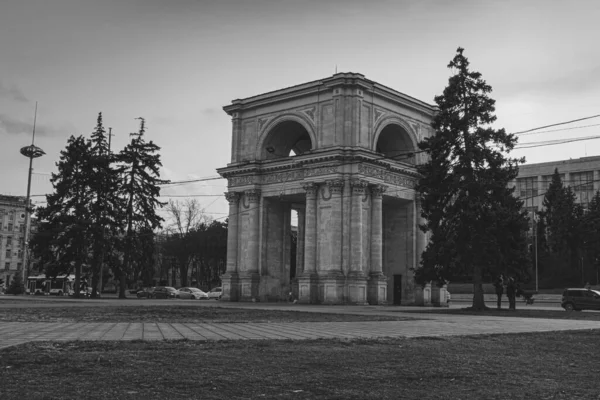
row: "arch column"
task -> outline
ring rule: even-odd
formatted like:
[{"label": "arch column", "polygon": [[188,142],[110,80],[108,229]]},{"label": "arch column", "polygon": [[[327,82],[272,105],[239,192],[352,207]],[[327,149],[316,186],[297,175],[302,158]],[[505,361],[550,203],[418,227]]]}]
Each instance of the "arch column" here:
[{"label": "arch column", "polygon": [[368,186],[368,182],[358,179],[350,179],[351,195],[350,230],[350,265],[347,279],[348,293],[348,299],[350,303],[361,304],[366,304],[367,298],[367,276],[368,272],[364,263],[366,248],[366,241],[364,236],[368,221],[363,217],[363,211],[365,196]]},{"label": "arch column", "polygon": [[387,300],[387,279],[383,273],[382,267],[383,265],[383,220],[382,216],[383,209],[382,200],[383,194],[388,187],[384,185],[373,185],[371,188],[371,243],[370,266],[368,294],[368,300],[370,304],[384,304]]},{"label": "arch column", "polygon": [[239,298],[239,289],[238,285],[239,281],[238,270],[238,247],[239,225],[239,204],[240,194],[237,192],[226,192],[225,196],[229,204],[228,232],[227,235],[227,251],[226,272],[221,278],[223,290],[221,300],[228,301],[237,301]]},{"label": "arch column", "polygon": [[317,227],[317,197],[319,186],[311,181],[302,185],[306,193],[306,206],[304,216],[305,220],[304,227],[304,247],[303,268],[302,273],[298,275],[299,293],[299,302],[304,303],[313,303],[317,302],[317,286],[318,278],[316,272]]},{"label": "arch column", "polygon": [[260,203],[261,191],[257,189],[252,189],[244,191],[244,195],[248,203],[247,222],[248,228],[246,232],[243,232],[242,239],[246,248],[245,256],[242,260],[242,269],[239,274],[239,279],[241,290],[240,300],[245,301],[251,301],[258,298],[259,284],[260,280],[259,269],[260,222]]},{"label": "arch column", "polygon": [[344,184],[344,180],[340,179],[325,181],[329,192],[329,199],[324,198],[324,209],[330,209],[327,213],[320,216],[323,220],[319,219],[319,224],[323,233],[323,237],[319,237],[319,258],[320,262],[317,270],[319,277],[319,300],[324,303],[333,304],[344,303],[345,276],[342,270],[343,208],[342,196]]}]

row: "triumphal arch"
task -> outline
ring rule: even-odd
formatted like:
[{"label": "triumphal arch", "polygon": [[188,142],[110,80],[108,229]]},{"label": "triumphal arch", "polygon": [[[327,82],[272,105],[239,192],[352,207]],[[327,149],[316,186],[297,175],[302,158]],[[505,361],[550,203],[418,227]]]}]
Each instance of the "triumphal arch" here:
[{"label": "triumphal arch", "polygon": [[414,302],[414,284],[411,268],[417,265],[427,239],[418,226],[420,220],[414,188],[418,178],[415,165],[424,161],[424,155],[416,150],[418,141],[431,134],[430,123],[435,111],[433,106],[374,82],[357,73],[339,73],[328,78],[234,101],[223,109],[232,117],[232,161],[217,172],[228,180],[229,221],[226,273],[222,276],[223,300],[238,301],[275,301],[287,299],[291,291],[299,302],[335,304],[408,304]]}]

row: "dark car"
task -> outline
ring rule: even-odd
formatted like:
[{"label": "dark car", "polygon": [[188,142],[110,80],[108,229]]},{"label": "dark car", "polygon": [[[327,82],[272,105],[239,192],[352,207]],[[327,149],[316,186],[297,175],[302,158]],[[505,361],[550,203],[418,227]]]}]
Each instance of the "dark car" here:
[{"label": "dark car", "polygon": [[583,288],[569,288],[564,290],[562,297],[561,306],[567,311],[596,310],[600,310],[600,291]]},{"label": "dark car", "polygon": [[155,287],[153,292],[151,298],[160,299],[166,299],[175,298],[177,291],[175,288],[166,286],[159,286]]},{"label": "dark car", "polygon": [[147,288],[144,288],[137,290],[136,294],[137,298],[151,298],[154,290],[154,288],[149,287],[145,287]]}]

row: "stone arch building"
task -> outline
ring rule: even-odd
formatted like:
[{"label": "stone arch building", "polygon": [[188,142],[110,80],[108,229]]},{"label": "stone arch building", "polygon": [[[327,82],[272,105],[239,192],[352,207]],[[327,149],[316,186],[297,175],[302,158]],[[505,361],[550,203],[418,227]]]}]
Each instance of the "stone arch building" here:
[{"label": "stone arch building", "polygon": [[[415,300],[411,268],[418,264],[420,255],[426,244],[426,236],[418,229],[419,219],[414,189],[418,177],[415,166],[425,158],[417,149],[417,142],[430,134],[430,123],[435,111],[434,107],[353,73],[340,73],[325,79],[234,101],[223,109],[232,117],[233,130],[231,163],[217,171],[228,180],[229,224],[226,274],[222,275],[224,301],[274,301],[287,298],[289,292],[294,292],[300,302],[338,304],[349,303],[356,304],[411,303]],[[292,209],[297,218],[296,254],[292,260]]]}]

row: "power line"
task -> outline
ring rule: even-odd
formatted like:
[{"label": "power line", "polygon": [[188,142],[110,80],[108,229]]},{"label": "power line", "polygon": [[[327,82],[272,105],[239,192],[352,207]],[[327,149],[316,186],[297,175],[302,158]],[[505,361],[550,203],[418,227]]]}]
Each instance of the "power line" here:
[{"label": "power line", "polygon": [[537,147],[541,147],[553,145],[562,144],[580,141],[592,140],[600,138],[600,134],[595,136],[581,137],[576,138],[564,139],[560,139],[545,141],[533,142],[529,142],[516,145],[515,148],[517,150],[521,149],[525,149]]},{"label": "power line", "polygon": [[586,125],[568,128],[564,128],[551,130],[532,132],[526,133],[521,134],[521,136],[531,135],[535,134],[546,133],[550,133],[564,131],[593,127],[600,126],[600,124],[592,124],[590,125]]},{"label": "power line", "polygon": [[595,118],[600,117],[600,114],[596,115],[577,119],[558,123],[548,125],[534,128],[523,131],[515,132],[511,134],[518,135],[531,132],[538,130],[547,128],[555,126],[565,125],[568,124],[581,121]]}]

